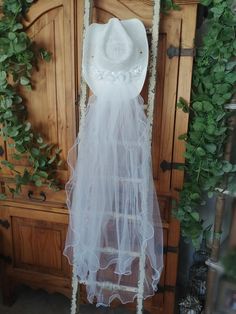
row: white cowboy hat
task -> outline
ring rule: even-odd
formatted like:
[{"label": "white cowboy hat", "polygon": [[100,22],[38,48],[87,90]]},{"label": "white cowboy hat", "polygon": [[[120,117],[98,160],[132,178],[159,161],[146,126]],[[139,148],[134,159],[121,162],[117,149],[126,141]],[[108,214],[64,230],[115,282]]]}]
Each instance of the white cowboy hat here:
[{"label": "white cowboy hat", "polygon": [[115,83],[120,83],[128,87],[131,92],[133,97],[137,96],[141,91],[145,80],[148,62],[148,44],[145,27],[141,21],[137,19],[121,20],[112,17],[106,24],[100,24],[94,23],[90,25],[86,33],[84,44],[82,68],[84,77],[88,85],[94,94],[98,95],[102,88],[104,88],[104,83],[110,82]]}]

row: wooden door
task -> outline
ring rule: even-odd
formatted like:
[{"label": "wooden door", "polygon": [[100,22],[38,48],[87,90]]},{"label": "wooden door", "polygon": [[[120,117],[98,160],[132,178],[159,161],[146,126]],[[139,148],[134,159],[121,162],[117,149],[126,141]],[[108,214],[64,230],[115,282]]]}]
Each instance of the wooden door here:
[{"label": "wooden door", "polygon": [[62,257],[62,253],[66,236],[67,227],[65,224],[42,220],[43,219],[38,220],[34,219],[15,216],[11,216],[12,230],[12,234],[14,263],[14,267],[62,276],[69,277],[68,265],[66,260]]},{"label": "wooden door", "polygon": [[[69,148],[72,146],[75,138],[75,100],[76,96],[75,45],[75,25],[76,25],[74,13],[76,1],[56,0],[51,1],[41,0],[33,4],[29,11],[28,19],[25,23],[28,35],[36,42],[38,47],[47,49],[52,55],[52,60],[48,63],[44,61],[39,61],[38,70],[33,70],[32,77],[33,90],[31,91],[20,88],[20,92],[27,106],[28,112],[28,120],[31,122],[33,130],[41,134],[45,142],[52,143],[62,149],[61,157],[63,162],[58,171],[59,177],[64,183],[68,177],[68,169],[66,160]],[[60,202],[65,203],[65,196],[64,191],[53,193],[44,188],[26,187],[23,192],[19,197],[25,200],[32,200],[27,196],[30,190],[34,192],[33,199],[41,201],[40,192],[46,193],[46,201],[53,202]],[[13,150],[4,142],[4,152],[1,157],[13,163],[17,166],[17,170],[22,170],[23,167],[30,167],[26,157],[18,161],[12,158]],[[3,174],[4,177],[11,177],[11,172],[7,170]]]},{"label": "wooden door", "polygon": [[68,215],[66,213],[52,211],[45,207],[37,209],[22,204],[18,207],[4,206],[0,206],[1,216],[1,220],[8,224],[0,225],[0,236],[1,242],[0,253],[4,260],[4,268],[2,274],[2,280],[7,283],[3,286],[3,295],[5,300],[11,297],[11,290],[19,283],[29,284],[30,286],[44,289],[50,292],[60,292],[70,297],[71,289],[71,272],[70,267],[66,258],[63,254],[64,245],[66,237],[68,222]]}]

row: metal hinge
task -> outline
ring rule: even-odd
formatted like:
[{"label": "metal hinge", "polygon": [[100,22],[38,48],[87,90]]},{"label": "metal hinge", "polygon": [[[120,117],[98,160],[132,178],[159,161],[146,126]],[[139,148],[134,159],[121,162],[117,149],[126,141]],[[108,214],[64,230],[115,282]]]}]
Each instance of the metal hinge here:
[{"label": "metal hinge", "polygon": [[10,256],[6,256],[2,254],[0,254],[0,259],[2,259],[5,263],[10,264],[12,264],[12,258]]},{"label": "metal hinge", "polygon": [[181,170],[183,170],[184,163],[181,163],[169,162],[165,160],[163,160],[160,165],[160,167],[163,171],[163,172],[174,169]]},{"label": "metal hinge", "polygon": [[5,228],[8,229],[10,227],[10,223],[6,220],[4,220],[0,219],[0,225]]},{"label": "metal hinge", "polygon": [[164,254],[169,253],[178,253],[178,247],[166,246],[166,248],[165,246],[163,250]]},{"label": "metal hinge", "polygon": [[167,54],[170,59],[177,56],[177,57],[182,56],[187,56],[194,57],[196,54],[196,49],[194,48],[185,48],[175,47],[171,45],[167,50]]}]

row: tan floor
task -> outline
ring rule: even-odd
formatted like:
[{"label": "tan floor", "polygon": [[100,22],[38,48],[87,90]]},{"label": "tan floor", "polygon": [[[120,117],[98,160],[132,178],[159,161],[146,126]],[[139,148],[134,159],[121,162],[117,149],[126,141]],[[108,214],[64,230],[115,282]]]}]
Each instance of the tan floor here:
[{"label": "tan floor", "polygon": [[[44,291],[40,290],[35,291],[27,287],[21,287],[17,293],[17,298],[15,302],[11,307],[3,306],[1,298],[0,299],[0,314],[70,314],[70,300],[64,296],[59,294],[49,294]],[[134,313],[122,308],[118,308],[114,310],[107,308],[97,308],[92,305],[81,305],[80,308],[79,314],[129,314]]]}]

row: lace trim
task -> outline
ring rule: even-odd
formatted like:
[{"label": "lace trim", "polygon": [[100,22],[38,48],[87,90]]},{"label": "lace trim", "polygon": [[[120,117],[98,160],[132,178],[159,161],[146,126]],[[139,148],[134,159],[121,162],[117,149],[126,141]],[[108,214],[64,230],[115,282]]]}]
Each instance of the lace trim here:
[{"label": "lace trim", "polygon": [[91,74],[94,79],[107,81],[114,82],[118,82],[116,81],[123,82],[129,82],[138,78],[142,72],[143,71],[143,67],[140,65],[138,65],[134,67],[128,71],[120,71],[116,72],[105,70],[101,70],[92,65],[89,65]]}]

